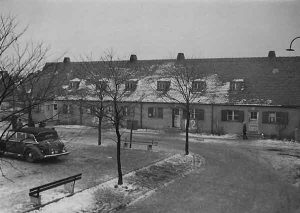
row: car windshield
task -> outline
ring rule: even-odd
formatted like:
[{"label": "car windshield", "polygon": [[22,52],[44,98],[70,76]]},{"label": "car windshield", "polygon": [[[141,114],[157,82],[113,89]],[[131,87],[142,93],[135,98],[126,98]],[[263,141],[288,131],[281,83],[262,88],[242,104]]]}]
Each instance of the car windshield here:
[{"label": "car windshield", "polygon": [[37,141],[41,141],[51,139],[58,139],[58,136],[56,132],[42,132],[44,133],[39,133],[39,134],[35,136]]}]

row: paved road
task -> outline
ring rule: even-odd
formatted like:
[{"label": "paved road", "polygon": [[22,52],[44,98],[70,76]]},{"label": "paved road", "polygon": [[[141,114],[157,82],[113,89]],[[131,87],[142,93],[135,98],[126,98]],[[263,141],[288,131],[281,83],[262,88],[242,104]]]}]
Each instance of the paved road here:
[{"label": "paved road", "polygon": [[[267,163],[260,159],[254,150],[222,144],[197,144],[193,143],[190,150],[203,156],[207,160],[202,170],[191,174],[184,178],[177,180],[172,184],[144,200],[140,201],[124,210],[124,212],[176,212],[231,213],[258,213],[262,212],[269,213],[279,213],[300,212],[300,191],[285,182]],[[176,150],[183,150],[184,145],[184,141],[175,138],[166,140],[161,139],[162,148],[166,148]]]}]

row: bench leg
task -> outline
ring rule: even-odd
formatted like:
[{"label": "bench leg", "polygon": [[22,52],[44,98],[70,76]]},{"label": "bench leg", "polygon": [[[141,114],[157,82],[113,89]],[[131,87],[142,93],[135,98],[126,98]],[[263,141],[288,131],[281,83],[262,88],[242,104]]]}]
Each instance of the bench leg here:
[{"label": "bench leg", "polygon": [[34,206],[40,206],[41,204],[41,195],[37,196],[39,197],[30,196],[30,202],[34,204]]},{"label": "bench leg", "polygon": [[148,145],[147,148],[148,151],[152,151],[152,145]]},{"label": "bench leg", "polygon": [[70,194],[74,194],[74,191],[75,181],[73,182],[67,183],[64,185],[64,189],[70,193]]}]

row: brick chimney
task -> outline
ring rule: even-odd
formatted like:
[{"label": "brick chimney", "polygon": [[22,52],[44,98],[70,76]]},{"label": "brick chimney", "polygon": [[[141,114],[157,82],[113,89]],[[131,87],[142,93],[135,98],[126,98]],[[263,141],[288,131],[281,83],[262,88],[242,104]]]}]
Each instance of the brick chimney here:
[{"label": "brick chimney", "polygon": [[184,53],[178,53],[177,57],[177,61],[180,61],[185,59]]},{"label": "brick chimney", "polygon": [[136,62],[137,60],[137,56],[134,54],[133,53],[130,57],[130,62]]},{"label": "brick chimney", "polygon": [[64,63],[70,63],[70,58],[68,57],[64,57],[63,62]]},{"label": "brick chimney", "polygon": [[275,51],[269,51],[268,56],[268,58],[272,58],[270,59],[275,58],[276,58],[276,54]]}]

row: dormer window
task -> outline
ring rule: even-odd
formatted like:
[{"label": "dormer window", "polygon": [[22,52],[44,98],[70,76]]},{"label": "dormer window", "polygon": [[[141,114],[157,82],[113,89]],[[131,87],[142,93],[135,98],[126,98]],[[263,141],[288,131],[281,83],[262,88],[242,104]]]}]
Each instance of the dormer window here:
[{"label": "dormer window", "polygon": [[205,90],[206,86],[206,82],[202,80],[196,80],[192,82],[192,91],[195,92],[200,92]]},{"label": "dormer window", "polygon": [[244,79],[234,79],[230,84],[230,90],[233,91],[242,91],[244,90],[244,86],[245,84]]},{"label": "dormer window", "polygon": [[160,91],[168,91],[170,87],[170,81],[157,81],[157,90]]},{"label": "dormer window", "polygon": [[97,83],[99,84],[96,84],[96,90],[101,91],[99,90],[103,91],[107,89],[108,83],[106,80],[101,80]]},{"label": "dormer window", "polygon": [[80,79],[76,78],[72,80],[71,80],[69,84],[69,89],[75,90],[79,89],[80,81]]},{"label": "dormer window", "polygon": [[134,91],[135,90],[137,86],[137,82],[139,81],[136,80],[130,80],[126,82],[125,85],[125,90],[128,91]]}]

